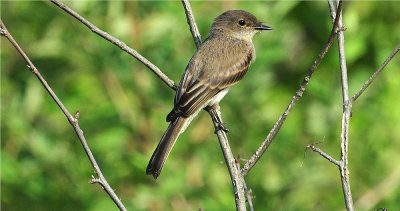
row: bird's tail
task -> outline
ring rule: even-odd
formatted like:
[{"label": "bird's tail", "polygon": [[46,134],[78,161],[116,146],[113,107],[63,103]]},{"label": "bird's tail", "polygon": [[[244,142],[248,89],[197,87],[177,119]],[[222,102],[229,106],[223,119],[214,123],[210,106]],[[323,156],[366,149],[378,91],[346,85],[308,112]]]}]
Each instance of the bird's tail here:
[{"label": "bird's tail", "polygon": [[178,137],[185,129],[190,122],[190,119],[181,117],[175,119],[177,120],[172,121],[161,139],[150,160],[147,167],[146,172],[147,175],[152,175],[156,179],[160,174],[164,164],[174,145]]}]

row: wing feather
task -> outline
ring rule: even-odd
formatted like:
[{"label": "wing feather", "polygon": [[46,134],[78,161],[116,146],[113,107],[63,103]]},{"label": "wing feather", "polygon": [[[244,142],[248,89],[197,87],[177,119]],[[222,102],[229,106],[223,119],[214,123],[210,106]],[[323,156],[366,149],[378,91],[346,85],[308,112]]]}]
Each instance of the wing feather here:
[{"label": "wing feather", "polygon": [[[254,50],[251,43],[242,42],[238,42],[237,45],[228,46],[216,50],[212,39],[206,41],[195,54],[188,65],[184,75],[180,83],[175,100],[174,108],[167,117],[167,121],[171,121],[179,116],[187,117],[206,106],[209,101],[213,99],[219,92],[231,86],[241,80],[245,75],[252,60],[253,60]],[[233,56],[236,58],[229,57],[231,54],[224,53],[223,48],[228,49],[233,49],[236,54],[240,54]],[[199,59],[199,53],[203,56],[202,60]],[[207,51],[207,55],[203,53]],[[250,49],[248,45],[251,45]]]}]

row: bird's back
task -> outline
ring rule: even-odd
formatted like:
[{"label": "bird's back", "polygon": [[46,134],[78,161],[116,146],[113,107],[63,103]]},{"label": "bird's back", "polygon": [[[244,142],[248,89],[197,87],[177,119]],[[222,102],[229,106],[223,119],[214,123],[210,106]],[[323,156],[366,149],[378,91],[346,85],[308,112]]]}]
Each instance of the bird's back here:
[{"label": "bird's back", "polygon": [[174,109],[170,112],[176,116],[189,116],[198,110],[203,108],[207,102],[221,91],[238,82],[246,73],[249,66],[255,55],[254,48],[252,42],[231,37],[222,35],[208,37],[203,44],[194,55],[188,65],[180,83],[175,99]]}]

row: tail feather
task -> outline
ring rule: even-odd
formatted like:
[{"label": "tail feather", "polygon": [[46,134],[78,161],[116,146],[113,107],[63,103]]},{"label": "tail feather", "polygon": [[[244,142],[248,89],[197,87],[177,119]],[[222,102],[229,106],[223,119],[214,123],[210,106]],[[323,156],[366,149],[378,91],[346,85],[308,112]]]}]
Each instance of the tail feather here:
[{"label": "tail feather", "polygon": [[147,167],[146,172],[147,175],[152,175],[156,179],[160,174],[165,162],[173,147],[178,137],[183,131],[186,127],[190,121],[187,119],[182,117],[178,117],[176,120],[172,121],[161,139],[150,160]]}]

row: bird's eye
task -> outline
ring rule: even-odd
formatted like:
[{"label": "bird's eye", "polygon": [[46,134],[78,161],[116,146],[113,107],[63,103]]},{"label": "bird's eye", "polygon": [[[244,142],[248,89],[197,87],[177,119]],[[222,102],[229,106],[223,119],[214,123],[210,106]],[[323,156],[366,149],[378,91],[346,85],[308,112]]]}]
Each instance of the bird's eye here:
[{"label": "bird's eye", "polygon": [[245,20],[241,19],[242,20],[238,20],[240,21],[238,22],[240,26],[244,26],[246,24]]}]

